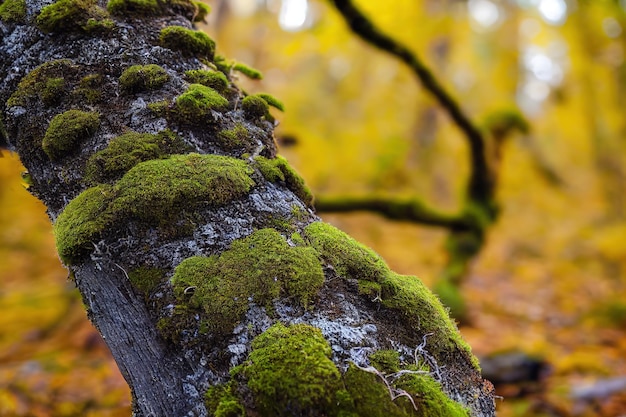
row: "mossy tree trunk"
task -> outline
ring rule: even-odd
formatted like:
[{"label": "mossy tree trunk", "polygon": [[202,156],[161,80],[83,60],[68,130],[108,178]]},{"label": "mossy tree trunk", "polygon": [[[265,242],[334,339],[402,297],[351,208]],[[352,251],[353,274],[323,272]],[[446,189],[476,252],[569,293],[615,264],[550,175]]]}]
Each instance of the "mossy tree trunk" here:
[{"label": "mossy tree trunk", "polygon": [[442,306],[417,278],[395,275],[376,254],[314,216],[310,192],[284,159],[277,157],[268,105],[282,107],[268,95],[246,96],[232,82],[232,71],[258,76],[253,70],[215,56],[215,42],[191,27],[205,9],[187,0],[81,0],[38,1],[6,0],[0,4],[0,87],[2,144],[17,152],[28,171],[31,192],[47,204],[59,252],[82,296],[90,319],[104,337],[132,391],[135,416],[338,415],[461,415],[492,416],[494,411],[492,386],[481,378],[476,360]]}]

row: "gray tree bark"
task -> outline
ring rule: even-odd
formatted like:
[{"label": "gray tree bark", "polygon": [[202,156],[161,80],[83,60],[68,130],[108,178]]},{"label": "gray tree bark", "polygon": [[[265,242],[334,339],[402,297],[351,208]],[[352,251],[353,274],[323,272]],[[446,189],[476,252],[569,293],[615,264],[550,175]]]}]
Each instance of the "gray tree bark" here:
[{"label": "gray tree bark", "polygon": [[[134,416],[336,415],[494,415],[493,387],[481,378],[477,362],[439,302],[416,278],[396,276],[374,253],[318,220],[312,209],[309,193],[299,178],[276,153],[268,97],[247,96],[233,84],[233,71],[248,72],[214,55],[214,42],[196,32],[167,30],[173,26],[191,30],[198,6],[186,0],[113,0],[109,2],[84,0],[5,0],[0,5],[0,143],[18,153],[32,180],[30,191],[47,205],[61,256],[82,295],[89,318],[103,336],[132,391]],[[277,371],[266,379],[266,358]],[[386,397],[369,404],[382,391]],[[327,374],[319,370],[332,364]],[[273,337],[263,339],[269,328]]]}]

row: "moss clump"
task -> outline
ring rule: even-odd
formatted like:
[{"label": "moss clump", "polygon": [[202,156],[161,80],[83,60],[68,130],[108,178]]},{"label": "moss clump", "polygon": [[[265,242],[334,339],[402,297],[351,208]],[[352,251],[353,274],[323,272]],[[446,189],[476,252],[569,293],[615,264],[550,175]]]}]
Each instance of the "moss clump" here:
[{"label": "moss clump", "polygon": [[146,296],[160,283],[164,280],[165,274],[163,270],[161,269],[142,266],[143,267],[136,268],[128,272],[128,276],[133,287]]},{"label": "moss clump", "polygon": [[[226,384],[210,388],[206,396],[207,408],[216,415],[219,408],[233,410],[233,416],[244,415],[242,403],[245,398],[242,393],[252,391],[255,409],[259,416],[325,415],[331,417],[469,417],[469,410],[449,398],[443,393],[441,385],[426,373],[408,371],[390,378],[379,372],[366,370],[351,364],[342,376],[330,358],[331,348],[319,329],[306,324],[285,325],[277,323],[253,340],[251,352],[247,361],[230,372],[233,378]],[[390,372],[401,371],[397,351],[378,351],[369,358],[376,357],[387,364]],[[392,391],[405,394],[393,397]]]},{"label": "moss clump", "polygon": [[135,132],[129,132],[111,140],[107,148],[92,155],[87,162],[85,176],[88,182],[93,183],[104,182],[117,179],[140,162],[156,159],[161,159],[177,153],[182,153],[189,149],[182,139],[167,129],[157,134],[143,134]]},{"label": "moss clump", "polygon": [[290,235],[291,242],[297,246],[305,246],[306,244],[305,240],[303,238],[300,233],[296,232],[295,232]]},{"label": "moss clump", "polygon": [[[114,186],[100,185],[86,190],[73,200],[60,215],[55,224],[55,233],[58,250],[62,260],[67,264],[79,262],[83,256],[93,250],[93,244],[99,241],[105,231],[114,226],[114,222],[121,224],[130,220],[150,222],[153,228],[156,223],[162,225],[172,224],[185,210],[194,208],[200,205],[218,206],[245,195],[255,183],[250,177],[253,171],[244,161],[224,156],[212,155],[186,154],[173,156],[167,159],[142,162],[131,169]],[[90,198],[95,198],[101,194],[107,198],[100,197],[96,205],[97,210],[83,210],[81,206]]]},{"label": "moss clump", "polygon": [[194,56],[212,59],[215,51],[215,42],[209,36],[202,32],[188,29],[180,26],[170,26],[161,30],[160,35],[160,43],[163,47],[174,50],[179,51],[185,55],[190,56]]},{"label": "moss clump", "polygon": [[393,400],[386,385],[382,381],[381,376],[361,369],[351,364],[343,378],[347,390],[353,402],[351,411],[359,416],[366,415],[370,417],[402,417],[406,416],[425,417],[469,417],[469,411],[446,396],[442,391],[441,385],[428,375],[422,374],[408,374],[402,376],[394,382],[388,381],[394,389],[403,390],[411,396],[412,402],[405,396],[400,396]]},{"label": "moss clump", "polygon": [[388,374],[398,372],[400,369],[400,357],[398,352],[394,350],[378,350],[370,355],[369,358],[371,365],[378,370],[385,374]]},{"label": "moss clump", "polygon": [[309,242],[322,256],[328,262],[333,265],[337,273],[347,278],[370,281],[381,283],[391,272],[381,257],[372,250],[331,225],[321,222],[316,222],[309,225],[305,230],[305,236]]},{"label": "moss clump", "polygon": [[247,128],[241,123],[237,123],[233,128],[220,131],[217,136],[221,146],[226,149],[229,150],[237,149],[249,144],[250,138],[250,134]]},{"label": "moss clump", "polygon": [[244,238],[233,242],[230,248],[218,256],[188,258],[178,266],[172,279],[175,295],[180,302],[203,312],[207,330],[213,332],[230,332],[236,323],[247,310],[250,300],[267,308],[271,308],[271,302],[280,296],[293,298],[305,308],[316,295],[324,282],[324,275],[316,251],[309,247],[291,247],[283,237],[274,229],[261,229]]},{"label": "moss clump", "polygon": [[232,70],[238,71],[246,76],[251,79],[259,80],[263,78],[262,73],[259,71],[251,67],[241,63],[234,63],[232,66]]},{"label": "moss clump", "polygon": [[138,218],[148,220],[161,218],[165,215],[175,213],[191,206],[196,202],[212,206],[220,206],[247,193],[255,183],[250,177],[252,171],[245,161],[229,157],[213,155],[186,154],[188,155],[175,155],[167,159],[142,162],[131,169],[116,184],[118,195],[112,206],[115,211],[126,213]]},{"label": "moss clump", "polygon": [[269,114],[269,107],[266,101],[262,98],[257,95],[250,95],[245,97],[242,101],[242,108],[247,117],[251,119],[259,119],[263,117],[267,117]]},{"label": "moss clump", "polygon": [[397,388],[412,394],[417,410],[416,415],[423,417],[470,417],[470,413],[468,409],[460,404],[452,400],[443,393],[441,385],[433,379],[430,375],[424,374],[407,374],[400,377],[395,384]]},{"label": "moss clump", "polygon": [[273,107],[279,110],[284,112],[285,108],[283,103],[275,97],[269,94],[265,93],[259,93],[255,95],[263,99],[268,105]]},{"label": "moss clump", "polygon": [[242,417],[246,416],[245,409],[237,397],[234,391],[235,385],[232,380],[229,383],[221,385],[214,386],[210,388],[205,395],[205,404],[212,416],[219,417]]},{"label": "moss clump", "polygon": [[437,357],[444,352],[457,348],[464,352],[477,369],[479,369],[478,361],[471,353],[471,349],[461,337],[456,326],[449,316],[447,311],[435,295],[416,277],[399,275],[391,271],[381,258],[371,250],[332,226],[321,222],[315,222],[305,228],[305,237],[311,246],[319,252],[323,259],[332,264],[338,274],[347,278],[358,280],[359,291],[369,297],[378,299],[384,307],[398,311],[409,325],[424,334],[431,333],[428,349],[433,356]]},{"label": "moss clump", "polygon": [[158,0],[110,0],[107,4],[107,9],[110,14],[119,16],[134,15],[150,16],[151,15],[158,15],[163,14],[164,10]]},{"label": "moss clump", "polygon": [[114,199],[115,191],[110,185],[101,185],[88,189],[80,194],[68,204],[55,223],[54,228],[57,249],[61,258],[66,264],[85,255],[93,250],[93,245],[98,242],[97,238],[111,221],[111,213],[107,211],[108,204]]},{"label": "moss clump", "polygon": [[[71,60],[64,59],[47,62],[35,68],[20,81],[16,90],[10,97],[6,103],[8,107],[17,106],[25,106],[29,100],[37,98],[44,102],[56,104],[64,90],[60,87],[60,81],[65,75],[73,73],[76,70]],[[55,93],[59,93],[58,97]]]},{"label": "moss clump", "polygon": [[159,117],[166,117],[168,114],[168,112],[170,104],[167,100],[163,100],[161,101],[153,102],[148,104],[147,106],[149,110]]},{"label": "moss clump", "polygon": [[256,165],[259,170],[268,181],[275,182],[284,182],[289,190],[290,190],[303,202],[311,208],[313,205],[313,196],[310,190],[306,185],[304,181],[295,170],[291,167],[286,159],[279,156],[273,159],[269,159],[259,156],[255,158]]},{"label": "moss clump", "polygon": [[110,30],[114,25],[106,10],[97,5],[96,0],[60,0],[43,8],[36,20],[37,26],[43,31],[47,33],[66,31],[76,31],[90,33],[98,31],[103,31]]},{"label": "moss clump", "polygon": [[5,0],[0,6],[0,20],[10,23],[17,23],[25,21],[27,11],[26,4],[26,0]]},{"label": "moss clump", "polygon": [[352,412],[357,416],[365,415],[369,417],[396,417],[413,416],[417,415],[407,398],[398,398],[395,403],[391,397],[389,391],[378,375],[362,370],[351,364],[343,377],[345,385],[351,400]]},{"label": "moss clump", "polygon": [[189,70],[185,72],[185,77],[187,81],[193,84],[200,84],[211,88],[221,93],[222,92],[226,91],[229,85],[229,81],[223,73],[218,71],[198,70]]},{"label": "moss clump", "polygon": [[340,373],[330,358],[331,348],[319,329],[305,324],[297,324],[287,327],[278,322],[256,338],[252,344],[252,351],[242,373],[247,379],[247,385],[254,393],[257,406],[263,416],[279,416],[308,415],[313,410],[323,415],[336,408],[336,393],[343,390]]},{"label": "moss clump", "polygon": [[101,100],[102,94],[101,90],[102,86],[103,78],[100,74],[95,73],[84,76],[79,82],[79,86],[73,91],[73,93],[86,101],[90,104],[95,104]]},{"label": "moss clump", "polygon": [[211,7],[206,4],[202,2],[198,1],[194,1],[193,4],[197,7],[197,11],[193,19],[194,24],[195,23],[200,22],[206,22],[206,17],[211,11]]},{"label": "moss clump", "polygon": [[187,123],[196,124],[202,124],[212,120],[211,110],[222,111],[226,109],[229,103],[227,99],[222,96],[212,88],[199,84],[191,84],[185,93],[184,93],[177,98],[175,104],[175,112],[180,120]]},{"label": "moss clump", "polygon": [[[279,322],[254,339],[248,361],[235,372],[235,382],[231,381],[223,387],[212,389],[211,396],[239,404],[237,396],[236,384],[245,383],[254,394],[255,404],[260,416],[325,415],[335,417],[357,416],[380,417],[469,417],[469,412],[464,407],[448,398],[443,392],[440,384],[427,374],[408,372],[397,378],[383,381],[383,374],[376,374],[351,365],[342,377],[330,357],[332,350],[319,329],[305,324],[286,326]],[[373,355],[386,362],[391,373],[400,370],[397,352],[382,351]],[[392,398],[389,388],[405,391],[406,395]]]},{"label": "moss clump", "polygon": [[399,311],[411,326],[425,333],[433,333],[429,340],[429,347],[431,354],[437,357],[444,352],[448,352],[457,348],[465,353],[476,369],[480,369],[478,361],[472,354],[470,346],[462,339],[455,324],[449,317],[449,313],[439,300],[418,278],[411,276],[405,276],[392,273],[381,283],[381,296],[383,306]]},{"label": "moss clump", "polygon": [[48,78],[45,83],[40,95],[42,101],[45,105],[49,107],[59,103],[65,93],[65,79],[61,77],[57,78]]},{"label": "moss clump", "polygon": [[52,119],[43,139],[42,144],[43,150],[51,160],[57,160],[75,151],[78,144],[93,135],[99,126],[99,114],[95,112],[88,112],[77,110],[70,110],[56,116]]},{"label": "moss clump", "polygon": [[121,89],[128,93],[135,93],[150,90],[155,90],[160,88],[171,78],[164,69],[158,65],[152,64],[148,65],[134,65],[124,70],[119,80]]},{"label": "moss clump", "polygon": [[234,64],[232,61],[228,60],[223,56],[217,54],[214,58],[214,64],[220,72],[224,73],[228,76],[230,76],[231,69]]}]

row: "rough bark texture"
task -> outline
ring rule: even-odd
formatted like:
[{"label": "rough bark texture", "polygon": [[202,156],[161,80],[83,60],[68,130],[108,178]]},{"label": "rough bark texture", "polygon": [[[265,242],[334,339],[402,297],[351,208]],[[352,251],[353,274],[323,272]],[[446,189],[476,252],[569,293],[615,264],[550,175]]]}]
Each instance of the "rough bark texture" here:
[{"label": "rough bark texture", "polygon": [[232,83],[234,66],[214,55],[214,43],[204,36],[171,27],[190,29],[199,8],[186,0],[92,2],[85,0],[36,1],[6,0],[0,4],[0,132],[4,143],[19,154],[32,182],[30,190],[47,205],[60,253],[82,294],[90,319],[103,336],[132,390],[135,416],[336,415],[494,415],[493,393],[490,384],[481,378],[476,361],[438,300],[416,278],[394,275],[377,255],[331,227],[322,224],[312,211],[309,191],[284,160],[277,157],[268,105],[272,98],[245,95]]}]

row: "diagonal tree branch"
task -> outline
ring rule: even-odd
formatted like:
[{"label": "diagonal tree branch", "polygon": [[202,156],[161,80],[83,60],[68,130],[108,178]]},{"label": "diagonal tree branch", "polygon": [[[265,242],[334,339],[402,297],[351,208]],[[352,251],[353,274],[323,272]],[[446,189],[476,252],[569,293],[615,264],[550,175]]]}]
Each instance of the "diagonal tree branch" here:
[{"label": "diagonal tree branch", "polygon": [[438,81],[433,74],[420,60],[417,55],[412,52],[404,45],[393,39],[379,29],[355,6],[351,0],[332,0],[331,2],[341,14],[354,33],[373,46],[396,57],[406,64],[418,78],[426,90],[435,97],[437,101],[448,114],[467,139],[470,148],[472,173],[468,185],[467,194],[470,199],[483,202],[490,201],[494,191],[494,185],[487,162],[485,140],[481,132],[463,111],[460,106]]},{"label": "diagonal tree branch", "polygon": [[379,256],[314,215],[309,190],[287,161],[277,156],[268,105],[275,101],[264,95],[247,95],[232,82],[233,63],[215,55],[215,41],[192,27],[201,10],[191,0],[71,0],[45,1],[5,0],[0,7],[0,144],[17,151],[32,180],[31,190],[48,208],[60,257],[68,267],[92,321],[103,336],[132,391],[135,417],[233,415],[259,416],[352,415],[407,415],[404,405],[375,395],[385,388],[353,365],[367,366],[374,351],[384,350],[398,358],[423,343],[425,335],[432,335],[423,347],[437,362],[441,378],[420,377],[409,392],[416,399],[436,395],[436,400],[421,403],[424,414],[494,416],[493,389],[480,375],[479,364],[440,302],[417,279],[393,273]]}]

